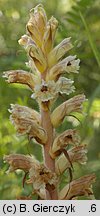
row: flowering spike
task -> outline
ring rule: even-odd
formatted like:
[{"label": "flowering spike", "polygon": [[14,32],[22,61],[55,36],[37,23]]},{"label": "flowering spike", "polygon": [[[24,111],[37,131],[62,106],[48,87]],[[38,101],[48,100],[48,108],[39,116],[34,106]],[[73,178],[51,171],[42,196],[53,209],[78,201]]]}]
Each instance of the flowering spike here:
[{"label": "flowering spike", "polygon": [[[68,51],[73,47],[71,43],[70,37],[63,40],[58,45],[54,46],[55,37],[58,26],[58,21],[52,16],[48,21],[44,7],[40,4],[30,11],[30,17],[26,27],[27,31],[18,41],[21,46],[25,49],[29,60],[26,64],[30,71],[30,72],[22,70],[11,70],[4,73],[4,77],[7,77],[9,83],[19,83],[27,85],[32,91],[31,98],[36,100],[38,102],[40,113],[30,108],[16,104],[11,106],[10,112],[11,114],[10,119],[14,125],[19,135],[28,135],[29,140],[33,138],[39,143],[43,145],[43,158],[44,164],[40,162],[33,157],[17,154],[13,154],[3,157],[10,166],[8,171],[14,171],[18,169],[21,169],[25,171],[25,175],[23,179],[23,187],[26,180],[26,175],[28,172],[28,177],[27,184],[32,184],[32,191],[29,197],[25,196],[25,199],[32,198],[32,195],[37,194],[40,199],[72,199],[82,195],[88,195],[92,194],[90,187],[95,179],[95,175],[84,176],[79,179],[72,181],[72,175],[73,163],[77,162],[82,165],[87,161],[86,152],[86,145],[80,144],[80,140],[78,135],[76,129],[68,129],[61,133],[56,135],[56,128],[62,123],[64,118],[72,114],[72,112],[77,112],[82,113],[82,107],[83,103],[86,99],[84,94],[80,94],[69,99],[57,107],[52,112],[52,106],[59,96],[63,94],[69,95],[75,91],[75,87],[73,85],[74,81],[61,75],[73,73],[78,73],[80,60],[76,58],[76,56],[65,56]],[[69,171],[70,183],[59,192],[58,191],[59,185],[60,187],[59,177],[66,169]]]}]

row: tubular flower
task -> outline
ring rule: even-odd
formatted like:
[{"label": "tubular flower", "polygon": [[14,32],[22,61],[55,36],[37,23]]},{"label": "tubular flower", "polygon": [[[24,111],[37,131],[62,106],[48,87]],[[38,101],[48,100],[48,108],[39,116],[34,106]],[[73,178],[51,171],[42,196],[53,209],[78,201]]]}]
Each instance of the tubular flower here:
[{"label": "tubular flower", "polygon": [[69,130],[64,131],[62,134],[57,136],[54,141],[51,149],[50,152],[51,157],[53,158],[57,157],[60,153],[60,150],[70,144],[74,145],[76,144],[78,145],[80,141],[79,137],[76,130],[69,129]]},{"label": "tubular flower", "polygon": [[[61,134],[57,134],[56,129],[63,121],[65,117],[73,114],[73,112],[78,112],[83,114],[83,104],[86,99],[84,94],[80,94],[69,99],[68,99],[57,107],[57,104],[54,105],[55,101],[63,94],[69,95],[75,91],[74,82],[66,76],[72,74],[78,74],[80,66],[79,67],[80,60],[76,58],[76,55],[70,56],[66,55],[73,46],[71,42],[71,38],[66,38],[59,43],[58,45],[54,46],[55,38],[58,26],[58,21],[52,16],[48,21],[46,13],[42,5],[40,4],[30,11],[30,17],[26,26],[27,32],[20,38],[18,42],[25,50],[28,57],[28,62],[25,63],[30,72],[22,70],[11,70],[4,73],[3,77],[7,78],[8,83],[18,83],[27,85],[31,89],[32,93],[31,98],[37,100],[39,107],[39,112],[27,107],[16,104],[11,106],[10,113],[10,119],[17,131],[18,135],[27,135],[29,140],[33,138],[40,144],[42,144],[43,152],[43,163],[41,163],[33,157],[17,154],[13,154],[3,157],[10,166],[8,171],[14,171],[18,169],[24,170],[25,176],[28,171],[28,175],[27,186],[32,183],[32,191],[29,197],[30,199],[33,194],[37,194],[40,199],[72,199],[78,196],[93,194],[90,188],[95,179],[95,175],[84,176],[79,179],[72,181],[73,164],[78,163],[82,165],[86,163],[87,159],[86,152],[87,154],[86,145],[80,144],[80,138],[75,128],[70,129],[66,128]],[[61,187],[59,182],[60,176],[68,168],[70,179],[70,184],[68,184],[60,191],[57,190]],[[26,175],[22,181],[24,185]]]},{"label": "tubular flower", "polygon": [[34,89],[34,75],[33,74],[23,70],[14,70],[16,71],[12,70],[10,71],[8,71],[4,72],[3,77],[7,78],[8,79],[7,82],[10,83],[18,83],[28,85],[33,91]]},{"label": "tubular flower", "polygon": [[95,175],[93,174],[89,175],[87,175],[75,180],[70,183],[71,184],[66,186],[60,191],[59,195],[59,199],[63,200],[62,199],[70,200],[79,196],[85,196],[83,195],[89,196],[93,194],[92,187],[92,185],[95,181]]},{"label": "tubular flower", "polygon": [[[86,164],[87,160],[87,154],[86,156],[87,152],[86,145],[80,145],[78,146],[74,146],[76,147],[72,148],[67,152],[71,161],[72,164],[76,162],[80,164]],[[63,153],[57,160],[56,163],[56,171],[57,175],[59,175],[63,173],[66,169],[70,167],[70,163],[69,162]]]},{"label": "tubular flower", "polygon": [[24,171],[25,172],[29,172],[29,171],[34,164],[34,162],[36,159],[34,157],[20,154],[12,154],[8,155],[5,155],[4,157],[4,161],[8,163],[10,166],[8,171],[6,172],[12,172],[18,169],[20,169]]},{"label": "tubular flower", "polygon": [[33,60],[35,65],[40,72],[43,72],[45,70],[47,65],[45,57],[43,53],[40,48],[36,45],[32,39],[30,39],[30,37],[26,35],[23,35],[19,41],[18,41],[20,45],[24,46],[24,47],[28,54],[32,59]]},{"label": "tubular flower", "polygon": [[71,115],[69,114],[73,112],[77,112],[81,113],[82,111],[82,106],[83,102],[87,99],[85,99],[85,95],[84,94],[80,94],[80,95],[75,96],[72,98],[68,100],[63,103],[52,112],[51,117],[51,121],[54,127],[56,127],[62,122],[65,117],[66,116]]},{"label": "tubular flower", "polygon": [[76,61],[76,56],[70,56],[68,57],[67,57],[61,61],[59,62],[51,68],[50,69],[48,73],[47,72],[46,80],[54,80],[56,81],[59,77],[61,75],[65,73],[65,72],[70,73],[78,73],[80,60],[78,58]]},{"label": "tubular flower", "polygon": [[48,61],[49,67],[50,67],[57,63],[66,53],[68,51],[73,47],[70,41],[71,38],[69,37],[70,38],[66,38],[59,44],[53,49],[51,51],[48,56]]}]

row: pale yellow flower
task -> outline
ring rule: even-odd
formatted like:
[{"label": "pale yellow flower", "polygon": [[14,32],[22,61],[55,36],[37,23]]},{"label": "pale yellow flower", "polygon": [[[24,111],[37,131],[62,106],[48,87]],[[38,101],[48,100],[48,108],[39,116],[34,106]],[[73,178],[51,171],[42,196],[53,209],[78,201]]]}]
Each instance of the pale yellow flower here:
[{"label": "pale yellow flower", "polygon": [[31,57],[36,67],[40,72],[44,72],[47,66],[47,63],[44,55],[40,48],[39,48],[29,36],[25,35],[23,35],[19,41],[18,41],[20,45],[24,46],[25,50],[27,51],[28,55],[29,56]]},{"label": "pale yellow flower", "polygon": [[75,96],[72,98],[66,101],[59,106],[52,112],[51,117],[51,121],[54,127],[56,127],[60,124],[61,124],[64,118],[69,115],[73,112],[77,112],[82,113],[83,108],[82,106],[84,101],[86,101],[85,96],[84,94],[80,94],[80,95]]},{"label": "pale yellow flower", "polygon": [[51,51],[48,55],[48,64],[51,69],[51,65],[52,66],[58,62],[66,53],[68,51],[73,47],[70,41],[71,38],[69,37],[70,38],[65,38],[64,40],[51,50]]},{"label": "pale yellow flower", "polygon": [[49,80],[56,80],[58,79],[60,75],[64,74],[65,72],[70,73],[78,73],[80,60],[75,58],[77,57],[75,56],[69,56],[67,57],[61,61],[60,60],[57,64],[50,68],[50,69],[47,74],[46,78],[47,82]]},{"label": "pale yellow flower", "polygon": [[42,48],[46,55],[47,54],[51,51],[51,50],[53,47],[55,36],[58,25],[58,21],[52,16],[50,20],[48,21],[44,35],[43,40]]},{"label": "pale yellow flower", "polygon": [[40,47],[42,46],[42,44],[43,38],[47,23],[47,17],[45,11],[40,3],[39,5],[38,5],[30,11],[30,19],[27,24],[27,29],[30,34],[31,37],[36,44]]}]

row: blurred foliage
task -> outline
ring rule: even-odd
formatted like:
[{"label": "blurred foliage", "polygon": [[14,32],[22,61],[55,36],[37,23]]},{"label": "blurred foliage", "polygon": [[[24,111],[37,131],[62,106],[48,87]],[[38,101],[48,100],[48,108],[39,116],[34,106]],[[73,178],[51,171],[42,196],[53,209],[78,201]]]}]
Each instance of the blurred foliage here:
[{"label": "blurred foliage", "polygon": [[[88,147],[88,162],[86,166],[81,167],[75,165],[74,169],[77,171],[75,175],[76,178],[84,174],[95,171],[97,179],[94,185],[94,191],[96,199],[100,199],[100,123],[100,0],[53,0],[49,1],[43,0],[19,0],[21,1],[13,0],[0,0],[0,56],[1,60],[0,62],[1,66],[0,71],[0,122],[0,199],[16,199],[19,195],[29,194],[32,189],[28,187],[22,188],[22,181],[24,173],[18,172],[6,176],[7,165],[3,164],[3,157],[5,154],[16,153],[30,154],[34,153],[39,160],[42,160],[41,146],[36,146],[33,140],[29,144],[26,137],[17,137],[14,127],[10,124],[8,110],[10,106],[10,103],[17,103],[38,109],[38,105],[30,98],[31,92],[27,89],[18,85],[9,85],[2,79],[2,72],[11,69],[26,69],[25,62],[27,61],[27,57],[23,49],[19,46],[17,42],[21,35],[25,34],[25,26],[29,18],[29,10],[37,4],[42,2],[47,12],[48,18],[52,15],[56,17],[59,21],[59,27],[56,40],[56,43],[67,37],[71,36],[75,48],[69,54],[77,55],[81,60],[79,75],[70,76],[75,80],[76,93],[75,94],[83,92],[85,93],[88,100],[84,106],[84,111],[88,114],[83,117],[80,115],[77,116],[80,122],[75,118],[71,117],[67,118],[58,130],[60,132],[68,128],[74,127],[78,128],[81,134],[82,142],[87,143]],[[62,188],[65,183],[67,177],[63,176],[63,183],[61,186]],[[60,98],[55,106],[64,99]]]}]

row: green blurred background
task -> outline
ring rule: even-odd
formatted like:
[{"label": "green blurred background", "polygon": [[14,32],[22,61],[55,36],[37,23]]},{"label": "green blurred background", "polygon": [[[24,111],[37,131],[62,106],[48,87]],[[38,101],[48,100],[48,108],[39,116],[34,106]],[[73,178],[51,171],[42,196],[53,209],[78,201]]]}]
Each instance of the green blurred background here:
[{"label": "green blurred background", "polygon": [[[31,187],[22,188],[22,179],[24,174],[20,172],[14,173],[7,175],[5,172],[8,166],[3,163],[3,157],[5,154],[16,153],[21,153],[25,154],[34,153],[39,160],[42,160],[41,147],[36,145],[33,140],[29,145],[27,137],[17,137],[16,132],[9,120],[9,114],[8,110],[11,103],[17,103],[38,109],[37,103],[30,98],[31,92],[25,86],[25,88],[19,85],[8,85],[2,77],[2,72],[11,69],[27,69],[24,62],[27,62],[27,57],[25,52],[18,44],[18,40],[26,31],[25,27],[29,17],[29,10],[41,2],[43,4],[47,12],[48,18],[52,15],[56,17],[59,22],[59,26],[55,43],[59,42],[65,38],[71,36],[74,47],[68,54],[77,55],[81,59],[80,72],[78,75],[71,76],[75,82],[76,94],[84,92],[88,100],[85,105],[84,108],[88,115],[82,117],[81,115],[76,116],[81,120],[81,125],[75,118],[67,118],[58,130],[60,132],[68,128],[77,127],[80,131],[82,142],[88,144],[88,161],[87,165],[82,167],[78,165],[75,168],[74,177],[76,178],[82,175],[94,172],[97,178],[93,187],[95,196],[96,199],[100,199],[100,0],[49,0],[19,0],[0,0],[0,76],[0,199],[14,199],[21,195],[27,195],[31,192]],[[63,176],[61,188],[66,182],[66,176]],[[55,105],[64,100],[62,96],[58,102]]]}]

